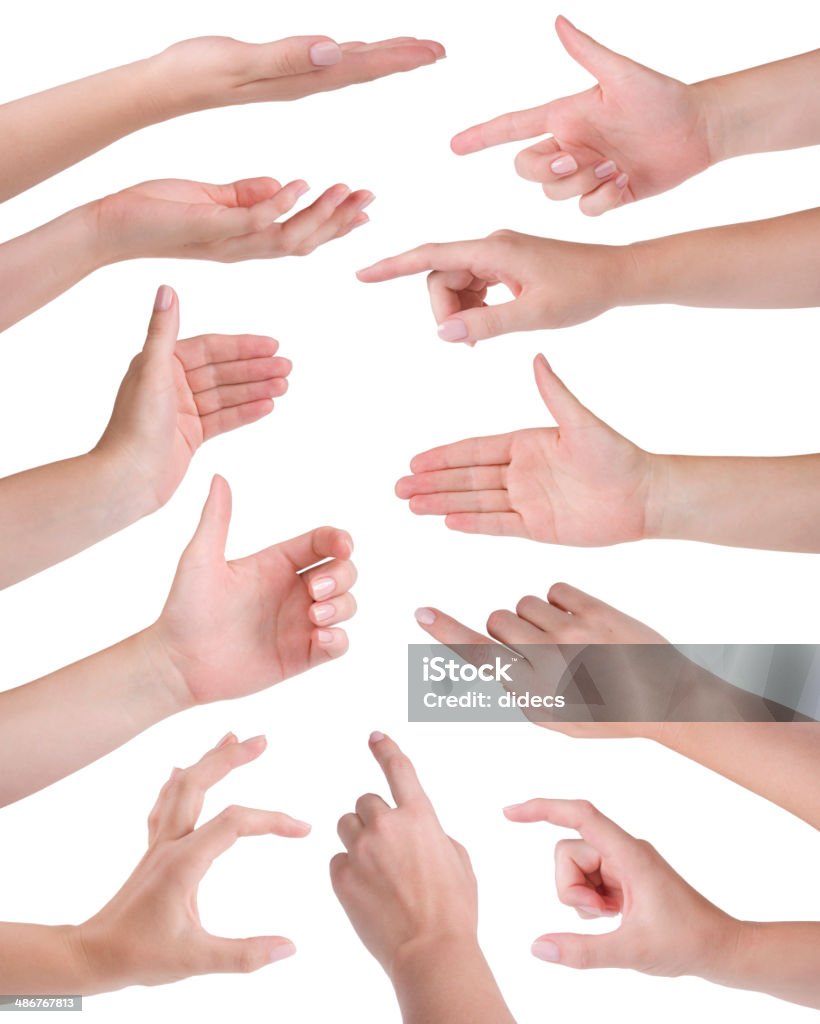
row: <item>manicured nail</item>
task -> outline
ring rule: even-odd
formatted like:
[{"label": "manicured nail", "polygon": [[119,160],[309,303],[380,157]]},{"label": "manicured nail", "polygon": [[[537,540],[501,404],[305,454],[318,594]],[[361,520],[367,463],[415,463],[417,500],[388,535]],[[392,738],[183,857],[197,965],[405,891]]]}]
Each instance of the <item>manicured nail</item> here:
[{"label": "manicured nail", "polygon": [[552,161],[550,168],[556,175],[565,175],[574,172],[578,169],[578,164],[574,157],[567,155],[563,155]]},{"label": "manicured nail", "polygon": [[538,940],[532,944],[531,950],[534,956],[545,961],[558,963],[560,960],[560,950],[556,943],[548,940]]},{"label": "manicured nail", "polygon": [[266,736],[263,734],[261,734],[256,736],[249,738],[243,741],[243,745],[246,745],[256,743],[263,740],[266,744]]},{"label": "manicured nail", "polygon": [[372,192],[367,199],[359,205],[359,210],[362,211],[368,207],[372,204],[376,197]]},{"label": "manicured nail", "polygon": [[335,207],[338,207],[341,203],[345,201],[352,191],[348,186],[340,186],[340,190],[337,194],[333,196],[333,202]]},{"label": "manicured nail", "polygon": [[269,961],[271,963],[290,957],[296,953],[296,947],[290,943],[283,943],[273,948],[269,956]]},{"label": "manicured nail", "polygon": [[594,169],[594,173],[597,178],[602,179],[608,177],[616,170],[616,166],[615,162],[611,160],[607,160],[597,165]]},{"label": "manicured nail", "polygon": [[536,361],[540,362],[547,371],[552,372],[551,364],[549,362],[543,354],[544,353],[539,353],[536,357]]},{"label": "manicured nail", "polygon": [[417,623],[424,625],[432,625],[436,620],[436,614],[429,608],[419,608],[414,613]]},{"label": "manicured nail", "polygon": [[615,180],[615,184],[617,188],[621,190],[628,184],[629,178],[626,173],[621,173]]},{"label": "manicured nail", "polygon": [[317,636],[318,642],[323,645],[328,645],[332,643],[334,638],[334,633],[330,630],[317,630]]},{"label": "manicured nail", "polygon": [[372,744],[378,743],[386,738],[385,734],[379,731],[374,731],[370,734],[369,741]]},{"label": "manicured nail", "polygon": [[503,809],[504,812],[516,810],[523,805],[520,803],[516,803],[514,804],[505,806]]},{"label": "manicured nail", "polygon": [[354,219],[351,223],[351,228],[354,229],[363,225],[369,223],[370,219],[366,214],[359,213]]},{"label": "manicured nail", "polygon": [[316,599],[319,600],[328,596],[334,591],[336,585],[335,580],[331,577],[319,577],[311,582],[310,588],[312,596]]},{"label": "manicured nail", "polygon": [[216,745],[214,749],[219,749],[224,746],[231,741],[235,741],[236,739],[235,735],[231,732],[228,732]]},{"label": "manicured nail", "polygon": [[295,190],[295,195],[296,199],[300,198],[308,192],[310,191],[310,186],[306,182],[302,182]]},{"label": "manicured nail", "polygon": [[157,291],[153,308],[155,312],[167,311],[170,308],[173,296],[173,291],[168,285],[161,285]]},{"label": "manicured nail", "polygon": [[449,342],[463,341],[468,336],[468,330],[466,324],[461,319],[450,319],[438,325],[438,336],[443,340]]},{"label": "manicured nail", "polygon": [[316,66],[323,67],[337,64],[342,58],[342,53],[341,49],[337,43],[330,41],[325,41],[314,44],[309,50],[311,62]]},{"label": "manicured nail", "polygon": [[591,916],[598,917],[603,916],[603,912],[599,908],[591,906],[579,906],[578,909],[581,912],[587,914]]},{"label": "manicured nail", "polygon": [[335,606],[331,603],[313,605],[313,616],[315,621],[320,622],[325,622],[332,618],[336,612]]}]

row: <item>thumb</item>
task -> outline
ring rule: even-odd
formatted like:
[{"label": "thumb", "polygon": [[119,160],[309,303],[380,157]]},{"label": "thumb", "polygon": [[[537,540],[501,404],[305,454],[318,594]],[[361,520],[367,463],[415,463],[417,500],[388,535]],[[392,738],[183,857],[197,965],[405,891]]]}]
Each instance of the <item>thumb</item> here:
[{"label": "thumb", "polygon": [[599,81],[618,77],[635,69],[638,65],[630,59],[607,48],[585,33],[581,32],[565,16],[559,16],[556,20],[555,26],[559,39],[567,52],[577,63],[591,74]]},{"label": "thumb", "polygon": [[614,967],[630,967],[629,958],[624,955],[623,937],[618,929],[612,932],[596,935],[585,935],[573,933],[556,933],[543,935],[534,942],[531,949],[534,956],[542,960],[577,969],[584,969]]},{"label": "thumb", "polygon": [[581,426],[597,419],[574,395],[554,372],[543,354],[539,354],[534,361],[534,373],[537,386],[544,403],[559,427]]},{"label": "thumb", "polygon": [[224,556],[231,516],[231,492],[227,481],[219,475],[215,475],[195,533],[188,548],[195,548],[220,557]]},{"label": "thumb", "polygon": [[509,333],[529,329],[523,322],[520,299],[507,302],[464,310],[447,318],[438,324],[438,335],[442,340],[450,342],[461,342],[471,346],[479,341]]},{"label": "thumb", "polygon": [[256,72],[260,78],[268,79],[298,75],[334,65],[341,61],[343,53],[339,45],[327,36],[295,36],[264,44],[256,46]]},{"label": "thumb", "polygon": [[179,309],[178,298],[174,290],[170,286],[161,285],[156,294],[152,315],[149,324],[143,352],[147,355],[155,355],[161,357],[169,357],[175,348],[179,332]]},{"label": "thumb", "polygon": [[209,952],[206,961],[205,973],[251,973],[273,962],[292,956],[296,953],[296,948],[290,940],[277,936],[237,939],[214,937],[208,941]]}]

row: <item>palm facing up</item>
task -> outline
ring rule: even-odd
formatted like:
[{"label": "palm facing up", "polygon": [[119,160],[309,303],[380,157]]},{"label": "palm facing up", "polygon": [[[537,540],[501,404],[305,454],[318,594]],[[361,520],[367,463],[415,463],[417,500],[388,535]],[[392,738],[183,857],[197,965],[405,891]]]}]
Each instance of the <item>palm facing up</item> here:
[{"label": "palm facing up", "polygon": [[[540,182],[549,198],[563,199],[582,195],[581,207],[584,212],[599,214],[625,201],[643,199],[669,189],[707,168],[711,162],[703,103],[695,89],[611,51],[577,29],[563,17],[555,23],[560,40],[570,56],[597,79],[597,84],[589,90],[527,110],[505,115],[456,135],[452,146],[457,153],[469,153],[495,144],[526,139],[549,133],[552,137],[520,153],[516,164],[523,177]],[[623,173],[629,180],[615,184]],[[562,157],[573,158],[552,167]]]},{"label": "palm facing up", "polygon": [[542,355],[535,362],[536,381],[545,404],[556,420],[558,427],[523,430],[493,437],[472,439],[435,449],[415,457],[410,465],[414,474],[397,482],[397,496],[410,499],[411,510],[418,514],[444,514],[447,527],[465,532],[518,536],[544,542],[578,546],[600,546],[645,537],[647,510],[652,479],[651,457],[605,424],[579,403],[554,374]]},{"label": "palm facing up", "polygon": [[[226,561],[224,553],[231,512],[230,490],[223,479],[216,476],[197,531],[182,557],[166,605],[154,629],[188,695],[197,704],[252,694],[346,652],[348,639],[342,629],[329,628],[355,614],[355,604],[349,590],[355,579],[355,569],[349,560],[353,543],[347,533],[327,526],[235,561]],[[301,571],[321,561],[319,565],[307,572]]]}]

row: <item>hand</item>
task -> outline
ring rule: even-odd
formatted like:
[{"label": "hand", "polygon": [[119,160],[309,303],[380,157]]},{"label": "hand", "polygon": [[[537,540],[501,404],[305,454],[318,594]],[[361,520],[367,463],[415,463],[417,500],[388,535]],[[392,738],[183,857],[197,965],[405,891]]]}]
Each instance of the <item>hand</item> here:
[{"label": "hand", "polygon": [[[431,303],[441,340],[468,344],[512,332],[569,327],[592,319],[615,306],[631,301],[634,266],[629,248],[565,242],[501,230],[481,240],[426,244],[358,271],[357,278],[367,284],[432,270],[427,279]],[[513,295],[512,301],[490,305],[485,302],[489,287],[503,283]]]},{"label": "hand", "polygon": [[361,190],[352,193],[345,184],[333,185],[309,206],[284,221],[280,221],[310,188],[300,179],[283,186],[273,178],[256,178],[220,185],[173,179],[145,182],[98,200],[90,208],[103,263],[145,257],[200,259],[229,263],[252,259],[267,259],[292,255],[307,256],[321,244],[340,238],[369,220],[363,211],[374,199],[372,192]]},{"label": "hand", "polygon": [[[563,582],[552,585],[545,601],[529,594],[518,602],[514,612],[505,609],[493,611],[486,621],[487,636],[474,630],[434,607],[419,608],[415,613],[417,622],[435,641],[450,648],[460,659],[475,664],[492,663],[497,656],[507,663],[512,651],[516,656],[509,671],[512,682],[502,684],[512,696],[565,696],[565,708],[555,711],[552,704],[526,702],[520,710],[534,724],[575,737],[602,738],[645,737],[659,739],[668,717],[679,714],[685,718],[688,702],[681,695],[679,660],[689,664],[659,633],[608,604]],[[700,691],[683,686],[691,700]]]},{"label": "hand", "polygon": [[356,580],[356,570],[350,559],[354,544],[346,532],[325,526],[236,561],[226,561],[224,554],[231,514],[231,494],[225,479],[215,476],[195,535],[183,554],[165,608],[150,631],[181,707],[249,695],[344,654],[348,646],[347,634],[336,625],[354,616],[357,606],[350,590]]},{"label": "hand", "polygon": [[430,65],[445,56],[444,47],[436,41],[402,37],[370,43],[356,41],[340,45],[325,36],[301,36],[260,44],[247,43],[225,37],[201,37],[176,43],[150,60],[156,86],[161,91],[170,87],[179,98],[180,109],[173,113],[246,103],[292,100],[316,93],[333,90]]},{"label": "hand", "polygon": [[338,832],[347,852],[337,854],[330,863],[332,886],[361,940],[393,980],[401,959],[412,957],[419,948],[443,947],[452,951],[477,943],[477,886],[465,848],[445,834],[408,758],[389,737],[375,731],[370,738],[370,748],[385,776],[397,807],[391,808],[379,795],[367,794],[358,799],[355,810],[339,819]]},{"label": "hand", "polygon": [[177,295],[167,286],[160,287],[143,351],[133,359],[119,391],[110,421],[94,452],[127,468],[128,475],[140,479],[148,496],[148,509],[159,508],[171,497],[186,473],[192,457],[202,443],[219,434],[256,421],[272,412],[275,397],[285,395],[291,361],[275,355],[279,344],[272,338],[247,335],[238,336],[206,335],[178,342],[179,310]]},{"label": "hand", "polygon": [[626,203],[663,193],[710,166],[709,107],[702,90],[654,71],[608,49],[574,27],[565,17],[559,17],[555,23],[559,39],[571,57],[598,80],[596,85],[582,92],[527,110],[506,114],[457,134],[451,142],[456,154],[467,154],[502,143],[524,140],[548,133],[552,136],[521,152],[516,159],[517,173],[527,180],[538,182],[549,199],[561,200],[580,196],[579,207],[583,213],[595,216]]},{"label": "hand", "polygon": [[581,969],[611,967],[626,968],[666,977],[690,974],[708,975],[718,961],[732,948],[740,923],[717,908],[688,885],[649,843],[632,837],[585,800],[534,799],[503,809],[508,820],[519,822],[543,821],[577,831],[582,838],[559,841],[555,853],[556,885],[560,902],[575,909],[583,919],[621,914],[621,924],[615,931],[597,935],[549,933],[536,940],[531,950],[539,959]]},{"label": "hand", "polygon": [[124,886],[100,912],[76,929],[75,939],[92,974],[86,991],[108,991],[134,984],[159,985],[201,974],[221,972],[249,972],[296,953],[291,940],[278,936],[232,939],[213,936],[202,927],[197,906],[198,886],[214,860],[241,837],[271,834],[301,839],[310,831],[310,826],[283,813],[232,806],[197,828],[206,791],[235,768],[261,756],[267,743],[262,736],[239,743],[230,733],[190,769],[175,769],[161,791],[149,818],[148,851]]},{"label": "hand", "polygon": [[504,435],[466,440],[431,450],[416,456],[411,462],[412,475],[398,480],[395,494],[410,501],[410,511],[422,515],[444,515],[446,527],[463,532],[522,537],[542,542],[578,546],[598,546],[638,540],[652,535],[654,519],[654,457],[628,441],[583,406],[554,373],[542,355],[534,363],[536,383],[546,407],[556,420],[556,427],[521,430]]}]

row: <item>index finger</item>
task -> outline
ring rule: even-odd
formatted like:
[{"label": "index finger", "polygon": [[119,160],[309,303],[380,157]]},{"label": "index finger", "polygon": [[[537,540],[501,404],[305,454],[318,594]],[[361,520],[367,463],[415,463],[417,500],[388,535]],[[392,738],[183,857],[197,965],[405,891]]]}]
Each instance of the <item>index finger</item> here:
[{"label": "index finger", "polygon": [[398,808],[410,801],[430,803],[419,781],[412,763],[393,740],[380,732],[373,732],[370,737],[369,744],[372,753],[384,774]]},{"label": "index finger", "polygon": [[387,258],[356,272],[357,279],[366,283],[377,283],[401,277],[434,270],[452,271],[472,268],[481,251],[482,243],[476,240],[447,243],[428,243],[392,257]]},{"label": "index finger", "polygon": [[633,837],[586,800],[577,800],[537,798],[504,808],[504,814],[509,820],[525,823],[543,821],[562,827],[574,829],[589,843],[602,853],[612,853],[627,840],[632,841]]},{"label": "index finger", "polygon": [[539,135],[548,134],[549,103],[538,106],[505,114],[471,127],[453,137],[451,147],[456,154],[465,155],[507,142],[520,141]]}]

